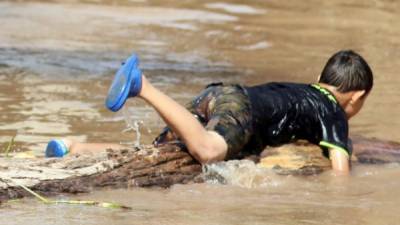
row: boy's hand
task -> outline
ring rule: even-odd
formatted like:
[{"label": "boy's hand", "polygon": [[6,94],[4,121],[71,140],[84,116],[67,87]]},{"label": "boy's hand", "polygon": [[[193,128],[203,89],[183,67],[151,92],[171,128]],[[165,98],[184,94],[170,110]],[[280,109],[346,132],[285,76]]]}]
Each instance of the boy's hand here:
[{"label": "boy's hand", "polygon": [[350,170],[349,156],[342,151],[332,148],[330,148],[329,151],[330,158],[332,165],[332,167],[335,172],[339,172],[341,174],[349,174]]}]

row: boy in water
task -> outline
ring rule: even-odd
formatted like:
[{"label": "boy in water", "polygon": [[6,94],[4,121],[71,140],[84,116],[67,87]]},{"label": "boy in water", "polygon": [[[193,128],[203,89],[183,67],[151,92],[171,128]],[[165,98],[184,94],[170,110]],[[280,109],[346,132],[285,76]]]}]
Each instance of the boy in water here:
[{"label": "boy in water", "polygon": [[[320,76],[317,84],[269,83],[250,87],[235,85],[211,84],[185,108],[157,89],[143,76],[138,66],[138,59],[134,54],[123,65],[117,73],[110,88],[106,101],[106,106],[113,111],[121,109],[127,99],[131,97],[141,97],[157,111],[168,126],[155,140],[154,144],[158,145],[179,139],[184,143],[190,154],[202,164],[237,158],[246,153],[259,153],[267,146],[274,146],[284,144],[299,139],[305,139],[328,150],[333,169],[347,173],[350,169],[350,159],[351,151],[348,145],[348,120],[359,112],[373,86],[373,74],[366,61],[360,55],[350,50],[337,52],[329,59]],[[46,151],[46,156],[62,156],[69,152],[74,153],[89,151],[103,150],[109,148],[124,148],[124,146],[113,144],[74,143],[68,140],[51,140],[48,145]]]}]

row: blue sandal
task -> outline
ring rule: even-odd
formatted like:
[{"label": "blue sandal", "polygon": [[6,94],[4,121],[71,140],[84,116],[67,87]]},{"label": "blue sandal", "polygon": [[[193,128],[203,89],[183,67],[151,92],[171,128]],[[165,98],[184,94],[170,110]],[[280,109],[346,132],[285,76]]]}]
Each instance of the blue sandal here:
[{"label": "blue sandal", "polygon": [[45,153],[46,157],[62,157],[66,155],[69,151],[67,147],[63,141],[61,140],[52,139],[48,144]]},{"label": "blue sandal", "polygon": [[121,109],[124,104],[129,97],[134,97],[138,95],[141,89],[142,85],[142,71],[138,68],[139,62],[138,58],[134,53],[123,63],[121,67],[117,72],[111,85],[105,102],[106,107],[110,110],[115,112]]}]

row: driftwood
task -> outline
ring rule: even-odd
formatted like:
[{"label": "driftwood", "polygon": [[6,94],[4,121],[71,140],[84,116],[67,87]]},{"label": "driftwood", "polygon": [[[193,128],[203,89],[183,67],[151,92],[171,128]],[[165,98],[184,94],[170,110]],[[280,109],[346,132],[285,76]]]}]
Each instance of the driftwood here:
[{"label": "driftwood", "polygon": [[[53,195],[61,193],[77,193],[88,192],[94,189],[104,187],[148,187],[152,186],[167,187],[176,183],[203,182],[202,166],[183,149],[177,145],[167,145],[160,147],[146,146],[140,149],[110,150],[94,155],[84,155],[70,156],[60,159],[37,158],[33,159],[5,158],[0,158],[0,201],[27,196],[30,195],[17,185],[22,184],[44,195]],[[316,174],[330,168],[330,161],[323,156],[318,146],[301,143],[266,149],[266,156],[259,161],[258,166],[271,169],[280,174],[305,175]],[[354,148],[352,161],[362,163],[381,163],[400,162],[400,143],[355,137],[353,141]]]},{"label": "driftwood", "polygon": [[49,195],[61,193],[77,193],[88,192],[94,188],[107,187],[125,187],[138,186],[142,187],[153,186],[167,187],[173,184],[191,182],[201,173],[202,167],[185,151],[175,145],[167,145],[163,147],[157,148],[149,146],[138,149],[114,150],[110,149],[95,155],[81,155],[71,156],[60,159],[55,158],[47,159],[46,158],[34,159],[0,158],[0,201],[8,199],[21,197],[30,195],[17,185],[21,184],[24,185],[36,191],[45,195]]}]

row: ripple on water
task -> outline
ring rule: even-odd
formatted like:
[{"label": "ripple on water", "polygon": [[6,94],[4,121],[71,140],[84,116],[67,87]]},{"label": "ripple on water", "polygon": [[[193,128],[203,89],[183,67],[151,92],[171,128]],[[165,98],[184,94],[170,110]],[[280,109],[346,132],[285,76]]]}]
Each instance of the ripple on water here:
[{"label": "ripple on water", "polygon": [[0,126],[0,130],[17,130],[29,133],[42,134],[53,134],[57,135],[62,134],[66,134],[70,132],[70,125],[64,123],[58,122],[31,120],[26,120],[24,121],[12,123],[8,123]]},{"label": "ripple on water", "polygon": [[[172,8],[168,7],[142,7],[138,6],[134,7],[110,6],[94,5],[88,4],[83,7],[79,4],[60,4],[32,3],[21,5],[6,3],[0,3],[0,8],[8,8],[1,13],[4,34],[0,30],[0,47],[9,47],[14,46],[20,48],[32,47],[32,43],[36,48],[53,49],[84,50],[90,50],[98,48],[102,49],[106,46],[113,46],[112,43],[98,43],[99,39],[98,35],[104,36],[104,30],[110,27],[120,27],[119,31],[129,32],[123,35],[134,34],[135,29],[127,29],[133,26],[144,25],[173,26],[173,27],[194,29],[198,23],[215,23],[232,22],[239,19],[235,16],[201,10]],[[29,29],[31,38],[27,39],[23,31]],[[81,29],[81,21],[85,21],[85,29]],[[65,14],[69,14],[69,19],[65,20]],[[13,24],[19,24],[18,30]],[[114,32],[108,35],[114,35]],[[28,14],[29,20],[26,19]]]},{"label": "ripple on water", "polygon": [[[106,87],[95,85],[96,79],[87,81],[88,77],[95,78],[112,74],[133,48],[140,51],[144,69],[152,70],[151,78],[179,99],[186,99],[207,82],[224,79],[229,82],[236,81],[229,71],[244,68],[255,70],[254,76],[244,76],[250,84],[272,79],[312,81],[327,57],[339,48],[350,47],[365,55],[377,74],[377,85],[360,117],[356,118],[359,133],[366,133],[366,128],[375,131],[370,135],[395,140],[399,138],[396,104],[398,100],[398,27],[398,1],[387,0],[365,1],[360,0],[314,1],[248,1],[237,4],[221,1],[206,4],[193,1],[149,1],[139,7],[133,5],[115,6],[126,2],[118,0],[75,1],[63,0],[43,4],[38,1],[0,2],[0,60],[1,76],[1,125],[9,123],[8,128],[20,127],[25,130],[17,133],[16,139],[43,152],[45,143],[51,138],[46,129],[60,127],[60,132],[70,130],[75,139],[83,141],[92,136],[91,141],[108,140],[115,141],[120,139],[124,116],[104,113],[101,108]],[[208,184],[178,185],[168,189],[147,189],[105,190],[74,198],[79,198],[118,202],[134,207],[131,212],[61,205],[43,205],[30,198],[1,211],[0,224],[43,224],[43,220],[53,224],[172,224],[358,224],[398,224],[399,218],[398,208],[400,192],[400,168],[398,164],[367,166],[355,165],[350,179],[337,177],[329,172],[309,177],[278,176],[249,162],[228,162],[210,166],[207,171],[211,176]],[[132,119],[152,118],[152,123],[158,120],[146,108],[134,105]],[[4,65],[36,72],[38,76],[16,73],[5,73]],[[1,130],[0,142],[8,142],[15,131]],[[222,181],[228,185],[212,184],[213,181]],[[153,2],[163,5],[154,7]],[[63,83],[72,79],[70,85]]]},{"label": "ripple on water", "polygon": [[238,46],[237,48],[241,50],[245,50],[249,51],[254,50],[262,50],[268,48],[272,46],[273,45],[266,41],[262,41],[251,45],[243,46]]},{"label": "ripple on water", "polygon": [[236,4],[220,2],[217,2],[213,3],[209,3],[205,5],[207,8],[214,9],[221,9],[225,11],[230,13],[245,14],[261,14],[265,13],[265,10],[257,9],[248,5]]}]

